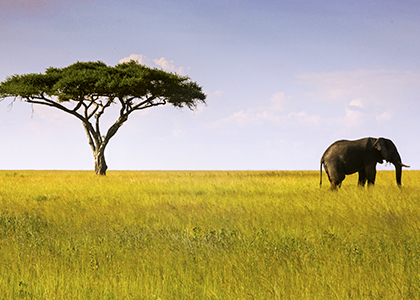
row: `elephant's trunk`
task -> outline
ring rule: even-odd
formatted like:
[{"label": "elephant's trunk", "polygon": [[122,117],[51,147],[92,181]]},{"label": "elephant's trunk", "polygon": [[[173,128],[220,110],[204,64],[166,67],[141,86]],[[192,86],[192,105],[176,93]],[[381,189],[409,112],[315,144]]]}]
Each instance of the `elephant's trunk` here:
[{"label": "elephant's trunk", "polygon": [[401,187],[402,168],[402,163],[393,164],[395,165],[396,177],[396,181],[398,186]]},{"label": "elephant's trunk", "polygon": [[395,148],[395,152],[392,152],[392,153],[389,158],[390,158],[389,161],[395,166],[396,176],[396,181],[398,186],[401,187],[402,168],[403,167],[410,167],[402,163],[402,160],[399,154]]},{"label": "elephant's trunk", "polygon": [[402,167],[406,167],[408,168],[411,166],[408,166],[402,163],[401,160],[397,160],[391,163],[393,163],[394,164],[396,172],[396,181],[398,186],[401,187]]}]

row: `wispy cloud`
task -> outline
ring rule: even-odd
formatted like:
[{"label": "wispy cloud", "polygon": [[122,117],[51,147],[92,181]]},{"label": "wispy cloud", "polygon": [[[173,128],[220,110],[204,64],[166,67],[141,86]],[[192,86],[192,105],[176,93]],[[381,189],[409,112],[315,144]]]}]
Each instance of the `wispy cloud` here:
[{"label": "wispy cloud", "polygon": [[141,64],[147,65],[151,66],[149,65],[153,64],[153,61],[149,59],[145,56],[140,54],[131,54],[131,55],[120,60],[119,63],[123,63],[131,61],[131,60],[136,61]]},{"label": "wispy cloud", "polygon": [[164,70],[166,71],[173,72],[180,74],[186,74],[186,72],[191,68],[187,67],[187,68],[181,66],[177,66],[173,60],[169,60],[164,57],[163,57],[159,59],[150,59],[145,56],[141,54],[131,54],[131,55],[120,60],[119,63],[121,63],[128,62],[132,60],[139,62],[141,64],[147,65],[153,67],[159,67]]},{"label": "wispy cloud", "polygon": [[352,109],[355,110],[363,110],[365,107],[365,105],[362,99],[355,99],[351,101],[348,106]]},{"label": "wispy cloud", "polygon": [[321,120],[320,116],[308,114],[306,111],[302,111],[298,113],[292,112],[287,115],[287,118],[290,119],[297,121],[299,122],[297,123],[302,123],[308,125],[317,125],[319,124]]},{"label": "wispy cloud", "polygon": [[348,127],[356,127],[362,124],[365,115],[363,112],[351,109],[352,108],[346,108],[345,111],[345,117],[342,119],[345,126]]},{"label": "wispy cloud", "polygon": [[286,95],[282,92],[277,92],[268,99],[267,104],[240,110],[223,119],[216,121],[214,126],[220,126],[224,124],[235,124],[239,125],[254,124],[258,124],[266,122],[276,123],[281,122],[296,122],[310,124],[318,124],[321,119],[317,116],[308,114],[306,111],[290,112],[286,108],[291,101],[291,97]]},{"label": "wispy cloud", "polygon": [[376,116],[376,121],[382,122],[387,121],[392,119],[392,113],[388,112],[385,112],[381,114]]},{"label": "wispy cloud", "polygon": [[268,123],[290,125],[302,124],[306,126],[323,125],[346,129],[364,128],[375,123],[391,122],[397,113],[404,104],[417,101],[414,96],[420,94],[420,72],[389,70],[358,70],[356,71],[347,71],[303,74],[297,77],[301,84],[311,87],[311,91],[301,95],[289,96],[282,92],[275,93],[262,105],[243,108],[222,119],[215,122],[215,126],[233,124],[241,126]]},{"label": "wispy cloud", "polygon": [[246,109],[242,109],[225,118],[221,120],[216,121],[216,125],[220,125],[226,123],[235,123],[239,125],[243,125],[247,123],[255,123],[263,121],[278,121],[279,119],[278,113],[282,111],[284,102],[288,98],[282,93],[276,93],[269,99],[269,103],[266,105],[253,107]]},{"label": "wispy cloud", "polygon": [[188,68],[180,67],[176,66],[174,61],[172,60],[167,60],[167,59],[163,57],[159,59],[154,59],[153,61],[156,65],[160,66],[163,70],[174,72],[181,74],[185,74],[187,69],[188,70],[190,69]]},{"label": "wispy cloud", "polygon": [[319,103],[326,103],[330,112],[330,118],[341,119],[342,124],[348,127],[356,127],[372,120],[379,122],[387,122],[392,120],[395,111],[402,110],[401,106],[417,100],[412,96],[420,94],[420,72],[410,71],[388,70],[357,70],[355,71],[345,71],[335,72],[313,73],[304,74],[297,77],[302,84],[312,87],[312,91],[304,95],[303,97]]}]

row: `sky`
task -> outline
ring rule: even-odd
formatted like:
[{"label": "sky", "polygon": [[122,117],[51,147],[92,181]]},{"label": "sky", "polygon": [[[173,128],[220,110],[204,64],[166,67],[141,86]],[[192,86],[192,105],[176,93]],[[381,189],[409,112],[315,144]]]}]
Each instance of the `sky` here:
[{"label": "sky", "polygon": [[[13,74],[42,73],[49,67],[65,67],[78,61],[101,61],[111,66],[132,59],[149,66],[188,76],[202,87],[207,96],[206,105],[199,105],[195,111],[164,106],[134,113],[108,145],[105,156],[110,170],[319,170],[320,159],[325,149],[336,140],[369,137],[385,137],[393,140],[404,162],[415,170],[420,168],[418,128],[420,124],[420,3],[416,0],[293,0],[272,1],[241,0],[135,0],[104,1],[96,0],[0,0],[0,82]],[[81,123],[75,118],[53,108],[37,106],[7,98],[0,102],[0,169],[93,170],[93,156]],[[394,170],[393,166],[383,164],[377,169]],[[105,126],[115,118],[111,111]]]}]

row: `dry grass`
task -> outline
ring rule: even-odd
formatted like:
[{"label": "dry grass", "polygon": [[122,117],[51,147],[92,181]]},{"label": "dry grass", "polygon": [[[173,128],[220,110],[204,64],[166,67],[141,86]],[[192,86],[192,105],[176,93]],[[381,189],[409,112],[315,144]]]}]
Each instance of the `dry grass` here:
[{"label": "dry grass", "polygon": [[277,299],[420,299],[419,261],[420,257],[420,171],[403,172],[403,189],[397,189],[393,172],[378,172],[376,187],[369,189],[356,188],[357,177],[349,176],[338,193],[329,192],[327,183],[319,190],[319,172],[157,172],[111,172],[104,178],[89,172],[33,171],[0,171],[0,299]]}]

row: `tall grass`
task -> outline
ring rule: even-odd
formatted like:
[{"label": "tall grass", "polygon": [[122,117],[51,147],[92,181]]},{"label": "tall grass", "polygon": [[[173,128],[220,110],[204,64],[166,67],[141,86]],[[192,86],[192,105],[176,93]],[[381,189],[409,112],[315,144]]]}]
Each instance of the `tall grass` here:
[{"label": "tall grass", "polygon": [[403,172],[403,189],[396,187],[394,172],[379,171],[375,188],[356,188],[357,176],[348,176],[339,192],[329,192],[327,182],[320,190],[318,172],[276,172],[272,171],[220,172],[152,172],[109,172],[106,177],[99,177],[90,172],[34,171],[0,171],[0,299],[327,299],[420,299],[420,171]]}]

